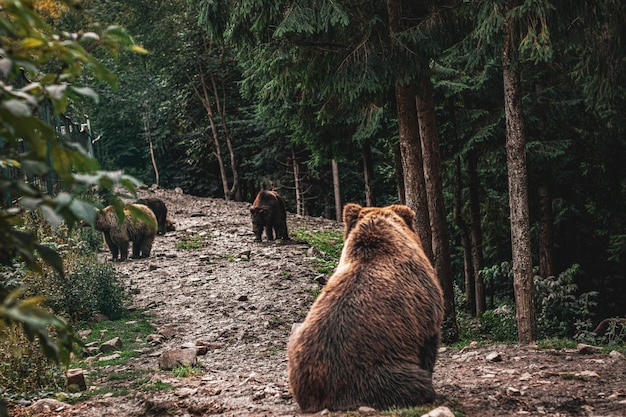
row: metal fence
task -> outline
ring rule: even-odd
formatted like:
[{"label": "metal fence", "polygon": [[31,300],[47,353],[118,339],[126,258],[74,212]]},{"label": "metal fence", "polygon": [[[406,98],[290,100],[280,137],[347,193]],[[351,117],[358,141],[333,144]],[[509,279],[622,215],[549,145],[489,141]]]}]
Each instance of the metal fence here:
[{"label": "metal fence", "polygon": [[[36,115],[43,121],[54,128],[58,135],[64,139],[67,143],[79,144],[89,155],[93,157],[97,156],[98,148],[98,142],[94,143],[90,130],[89,119],[85,116],[86,123],[79,123],[74,121],[69,117],[63,114],[58,115],[54,115],[54,110],[50,100],[45,100],[37,108]],[[19,180],[27,182],[37,187],[42,191],[52,195],[57,193],[64,188],[61,180],[52,169],[45,175],[37,177],[28,177],[17,167],[10,166],[2,169],[2,179],[12,181]],[[21,88],[30,82],[22,71],[13,83],[16,88]],[[23,141],[19,141],[16,145],[18,153],[27,152],[26,145]],[[12,205],[15,203],[10,193],[5,193],[4,198],[5,204]],[[0,148],[6,146],[0,136]],[[53,162],[49,160],[51,167]]]}]

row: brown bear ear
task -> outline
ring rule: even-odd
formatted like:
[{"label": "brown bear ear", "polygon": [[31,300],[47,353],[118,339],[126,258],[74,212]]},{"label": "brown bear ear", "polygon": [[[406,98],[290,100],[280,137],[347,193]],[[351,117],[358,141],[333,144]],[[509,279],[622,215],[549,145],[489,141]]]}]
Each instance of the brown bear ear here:
[{"label": "brown bear ear", "polygon": [[395,213],[401,217],[410,228],[412,230],[416,233],[415,222],[415,217],[416,217],[415,213],[412,209],[405,205],[393,205],[389,207],[395,212]]},{"label": "brown bear ear", "polygon": [[344,240],[355,225],[359,215],[363,207],[354,203],[349,203],[344,206],[343,213],[343,220],[345,228],[344,231]]}]

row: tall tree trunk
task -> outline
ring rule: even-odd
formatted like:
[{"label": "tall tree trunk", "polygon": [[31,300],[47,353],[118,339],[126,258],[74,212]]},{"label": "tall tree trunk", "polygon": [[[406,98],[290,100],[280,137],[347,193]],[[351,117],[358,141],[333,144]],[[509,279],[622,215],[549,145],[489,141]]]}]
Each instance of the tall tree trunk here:
[{"label": "tall tree trunk", "polygon": [[342,208],[340,188],[340,183],[338,165],[337,161],[333,158],[331,161],[332,172],[333,182],[333,187],[335,203],[335,210],[336,220],[341,223],[342,219]]},{"label": "tall tree trunk", "polygon": [[484,283],[483,279],[480,273],[484,266],[484,260],[481,221],[480,200],[480,185],[477,167],[477,156],[476,151],[472,149],[468,153],[469,201],[470,199],[471,223],[472,259],[472,267],[474,274],[476,314],[480,315],[486,311],[486,297]]},{"label": "tall tree trunk", "polygon": [[540,210],[541,214],[539,226],[539,263],[540,275],[545,278],[554,276],[553,263],[553,219],[552,200],[550,191],[548,185],[541,185],[538,189]]},{"label": "tall tree trunk", "polygon": [[[424,174],[422,154],[417,117],[417,112],[415,100],[415,88],[414,83],[408,84],[396,84],[395,91],[399,131],[399,143],[402,160],[402,170],[404,177],[404,203],[416,212],[416,225],[425,253],[433,263],[432,235]],[[402,9],[400,0],[387,0],[387,8],[389,19],[390,38],[395,47],[401,47],[397,43],[396,35],[404,30],[402,22]]]},{"label": "tall tree trunk", "polygon": [[[506,126],[506,143],[508,178],[512,252],[512,263],[514,278],[514,288],[518,334],[519,342],[527,343],[536,340],[537,333],[535,317],[534,290],[530,238],[530,228],[528,202],[526,155],[522,108],[521,87],[517,56],[517,47],[514,41],[514,33],[516,29],[515,16],[507,17],[503,50],[503,73],[504,99]],[[511,1],[508,5],[508,10],[517,5],[517,1]]]},{"label": "tall tree trunk", "polygon": [[294,177],[294,184],[296,200],[296,215],[302,215],[303,213],[302,206],[303,204],[301,192],[301,188],[299,174],[300,176],[299,169],[299,165],[296,156],[295,150],[292,144],[292,166]]},{"label": "tall tree trunk", "polygon": [[401,204],[406,204],[405,190],[403,169],[402,162],[402,155],[400,145],[399,143],[393,146],[395,174],[397,188],[398,200]]},{"label": "tall tree trunk", "polygon": [[472,265],[472,249],[469,228],[462,215],[462,192],[463,186],[461,178],[461,161],[459,156],[455,160],[454,190],[453,203],[453,217],[456,224],[460,231],[462,248],[463,248],[465,292],[466,310],[472,315],[476,314],[475,290],[473,266]]},{"label": "tall tree trunk", "polygon": [[371,149],[371,145],[365,141],[362,145],[363,166],[365,187],[366,206],[371,207],[376,206],[376,198],[372,187],[372,183],[374,174],[373,165],[373,161]]},{"label": "tall tree trunk", "polygon": [[442,179],[442,167],[439,146],[439,141],[435,115],[434,94],[432,83],[429,74],[423,74],[415,98],[417,110],[423,157],[423,165],[427,194],[432,233],[432,245],[435,267],[444,293],[445,315],[443,329],[443,336],[447,342],[453,342],[458,340],[458,328],[456,316],[448,230],[444,205]]},{"label": "tall tree trunk", "polygon": [[411,86],[396,86],[396,95],[399,131],[399,141],[402,159],[402,168],[404,175],[405,204],[414,210],[416,214],[416,225],[425,253],[434,265],[430,218],[427,199],[421,146],[419,134],[419,127],[417,119],[417,110],[415,102],[415,89]]}]

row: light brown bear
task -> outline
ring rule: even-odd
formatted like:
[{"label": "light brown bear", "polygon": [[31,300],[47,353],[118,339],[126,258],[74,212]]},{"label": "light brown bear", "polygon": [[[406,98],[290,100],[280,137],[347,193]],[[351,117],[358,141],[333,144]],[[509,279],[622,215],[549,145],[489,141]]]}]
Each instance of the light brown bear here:
[{"label": "light brown bear", "polygon": [[293,332],[288,344],[288,373],[291,392],[303,412],[310,413],[322,410],[346,410],[366,406],[382,409],[410,407],[433,401],[435,397],[432,378],[440,337],[440,330],[444,314],[442,292],[434,270],[424,252],[414,225],[415,214],[408,206],[394,205],[384,208],[364,208],[356,204],[349,204],[344,207],[343,218],[345,225],[343,250],[336,271],[329,279],[301,326]]},{"label": "light brown bear", "polygon": [[157,231],[157,221],[155,216],[151,209],[144,205],[138,204],[129,204],[142,213],[149,221],[139,218],[126,206],[124,209],[124,221],[119,223],[114,206],[108,206],[101,210],[97,211],[95,226],[96,230],[103,232],[104,238],[111,252],[113,261],[123,261],[128,258],[129,246],[129,242],[133,241],[132,252],[132,257],[136,258],[149,257]]}]

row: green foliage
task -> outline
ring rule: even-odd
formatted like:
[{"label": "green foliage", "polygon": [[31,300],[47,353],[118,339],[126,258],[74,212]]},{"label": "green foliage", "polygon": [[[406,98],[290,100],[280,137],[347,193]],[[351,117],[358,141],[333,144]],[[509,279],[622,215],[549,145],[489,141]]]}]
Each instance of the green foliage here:
[{"label": "green foliage", "polygon": [[7,326],[0,326],[0,387],[0,395],[9,400],[14,401],[20,398],[27,398],[37,392],[46,392],[56,390],[63,386],[64,378],[62,370],[50,362],[43,352],[37,340],[31,344],[24,333],[16,324]]},{"label": "green foliage", "polygon": [[110,263],[99,263],[95,257],[85,257],[74,260],[75,264],[66,266],[68,273],[63,277],[47,279],[48,288],[42,292],[47,297],[47,304],[56,313],[70,318],[74,321],[89,320],[93,319],[95,313],[100,313],[112,319],[118,319],[124,314],[126,302],[129,298],[121,278]]},{"label": "green foliage", "polygon": [[483,335],[487,335],[490,340],[500,342],[514,342],[518,340],[516,316],[515,315],[515,309],[508,305],[503,305],[493,310],[489,310],[483,313],[480,317],[480,331]]},{"label": "green foliage", "polygon": [[535,276],[537,326],[539,338],[549,338],[572,337],[577,321],[584,321],[589,317],[591,309],[596,305],[595,299],[598,293],[595,291],[579,294],[578,287],[575,283],[575,276],[580,273],[580,266],[575,264],[556,277],[545,277]]},{"label": "green foliage", "polygon": [[[24,268],[36,274],[43,271],[42,264],[47,265],[62,277],[64,272],[61,257],[54,249],[39,242],[35,233],[24,228],[24,220],[28,214],[39,212],[50,225],[57,226],[64,222],[70,228],[80,221],[92,224],[95,214],[92,205],[79,199],[74,193],[94,185],[110,188],[118,183],[134,192],[134,182],[123,175],[100,172],[98,163],[81,146],[71,143],[60,133],[39,118],[37,114],[47,109],[55,116],[67,111],[72,101],[97,99],[95,92],[89,87],[78,84],[79,78],[87,73],[115,86],[115,78],[90,51],[101,49],[117,54],[121,48],[142,52],[133,43],[129,35],[120,27],[109,27],[97,32],[85,31],[74,33],[51,27],[38,15],[30,1],[6,0],[2,2],[0,16],[0,76],[0,193],[5,201],[0,207],[0,262],[3,266],[3,278],[0,282],[0,319],[5,326],[21,325],[28,340],[32,342],[37,338],[45,356],[68,365],[69,353],[76,340],[71,325],[42,308],[42,299],[38,297],[23,298],[24,290],[7,286],[4,271],[21,273]],[[54,195],[45,194],[37,185],[40,179],[54,174],[62,180],[64,191]],[[66,6],[74,3],[68,0],[61,0]],[[5,405],[0,401],[0,413]]]}]

